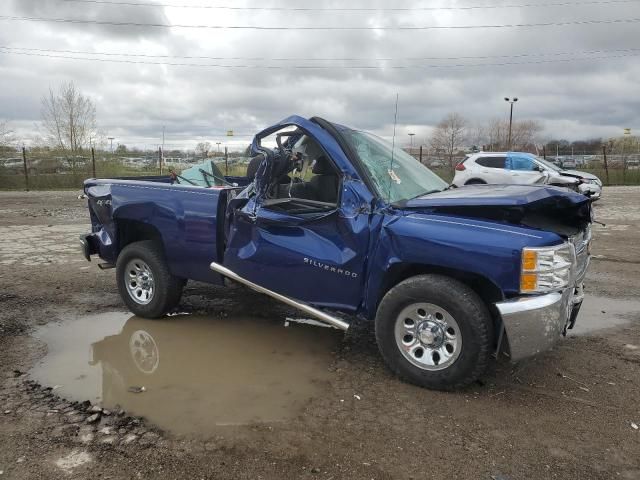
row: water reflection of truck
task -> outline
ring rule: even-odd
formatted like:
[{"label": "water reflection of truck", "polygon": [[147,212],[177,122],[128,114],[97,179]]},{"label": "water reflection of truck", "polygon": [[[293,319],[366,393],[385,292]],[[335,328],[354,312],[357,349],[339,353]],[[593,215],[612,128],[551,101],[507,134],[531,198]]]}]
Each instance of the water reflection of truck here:
[{"label": "water reflection of truck", "polygon": [[234,186],[222,177],[210,188],[176,184],[170,177],[158,182],[110,179],[85,181],[93,232],[80,238],[86,259],[96,253],[110,266],[114,266],[121,296],[133,313],[150,318],[160,317],[178,305],[187,278],[223,285],[225,277],[269,295],[345,331],[355,316],[374,322],[378,346],[388,366],[403,379],[431,388],[449,389],[469,384],[484,373],[492,354],[505,352],[515,361],[547,350],[574,324],[583,298],[583,282],[589,261],[591,205],[585,196],[547,185],[476,185],[453,189],[414,158],[376,136],[316,118],[308,120],[295,115],[255,135],[246,186]]},{"label": "water reflection of truck", "polygon": [[118,334],[108,336],[92,345],[92,363],[102,369],[102,404],[107,407],[119,405],[129,412],[147,417],[159,425],[177,432],[209,431],[213,425],[246,423],[254,420],[275,421],[293,417],[309,398],[320,393],[323,388],[322,380],[327,376],[327,359],[340,340],[337,330],[292,324],[287,329],[281,323],[239,318],[216,321],[191,316],[168,318],[157,322],[135,317],[130,318]]}]

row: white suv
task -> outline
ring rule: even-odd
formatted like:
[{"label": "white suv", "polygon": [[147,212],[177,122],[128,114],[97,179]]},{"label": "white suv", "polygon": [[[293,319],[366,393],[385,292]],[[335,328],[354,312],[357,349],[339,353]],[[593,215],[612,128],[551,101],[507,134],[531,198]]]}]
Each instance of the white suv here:
[{"label": "white suv", "polygon": [[474,184],[545,184],[566,187],[590,197],[593,201],[599,199],[602,191],[602,182],[594,174],[572,170],[563,170],[554,164],[532,154],[519,152],[480,152],[469,156],[455,167],[455,174],[452,184],[458,187]]}]

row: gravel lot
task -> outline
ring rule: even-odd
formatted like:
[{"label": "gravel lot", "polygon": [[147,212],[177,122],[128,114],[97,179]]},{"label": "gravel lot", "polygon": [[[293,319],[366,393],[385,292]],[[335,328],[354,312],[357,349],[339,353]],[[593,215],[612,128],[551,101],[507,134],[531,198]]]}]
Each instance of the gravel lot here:
[{"label": "gravel lot", "polygon": [[[125,478],[265,478],[364,479],[403,478],[536,479],[541,478],[640,479],[640,314],[638,310],[640,272],[640,187],[608,187],[595,207],[597,219],[607,226],[595,225],[592,263],[587,279],[588,306],[581,335],[572,334],[553,351],[520,365],[497,361],[482,382],[458,393],[433,392],[407,385],[392,377],[380,360],[369,326],[360,324],[309,367],[326,369],[319,378],[321,388],[309,387],[307,399],[284,421],[248,421],[233,425],[214,425],[193,433],[161,429],[157,423],[116,408],[107,412],[83,399],[64,397],[64,386],[35,381],[29,371],[52,349],[37,336],[37,332],[77,317],[125,310],[116,292],[113,270],[103,271],[83,260],[77,250],[77,235],[89,228],[85,202],[77,199],[78,192],[0,192],[0,480],[7,478]],[[181,308],[207,320],[197,326],[206,330],[233,317],[261,318],[266,322],[280,321],[293,314],[269,299],[242,289],[230,290],[189,283]],[[203,422],[219,413],[208,406],[198,412]],[[174,399],[166,401],[176,410],[188,410],[190,404]],[[204,375],[212,365],[191,367]],[[299,383],[289,377],[290,388],[294,393]],[[205,395],[229,393],[212,390]],[[259,354],[250,348],[244,355]],[[170,319],[179,327],[180,317]]]}]

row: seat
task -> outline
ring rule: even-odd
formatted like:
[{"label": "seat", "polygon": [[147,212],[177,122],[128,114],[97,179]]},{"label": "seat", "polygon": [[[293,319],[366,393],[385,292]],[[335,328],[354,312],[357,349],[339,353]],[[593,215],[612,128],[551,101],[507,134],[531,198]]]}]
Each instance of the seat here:
[{"label": "seat", "polygon": [[249,163],[247,169],[247,173],[246,175],[249,181],[253,181],[260,165],[265,158],[263,154],[259,154],[252,158]]},{"label": "seat", "polygon": [[339,178],[332,165],[324,155],[317,158],[312,170],[314,176],[310,179],[309,184],[310,189],[315,195],[315,200],[330,203],[337,203],[337,196],[338,192]]},{"label": "seat", "polygon": [[294,184],[291,189],[291,196],[297,198],[301,198],[329,203],[337,203],[337,198],[339,179],[338,175],[336,174],[332,165],[325,156],[319,156],[316,160],[312,170],[313,176],[309,182],[305,182]]}]

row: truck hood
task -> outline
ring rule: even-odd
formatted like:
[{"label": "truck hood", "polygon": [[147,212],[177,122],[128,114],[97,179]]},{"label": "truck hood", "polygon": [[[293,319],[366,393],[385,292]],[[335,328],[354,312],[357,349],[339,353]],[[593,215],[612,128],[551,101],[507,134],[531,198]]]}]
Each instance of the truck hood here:
[{"label": "truck hood", "polygon": [[471,185],[423,196],[407,201],[402,207],[409,210],[418,210],[436,214],[442,214],[473,218],[479,218],[555,232],[563,236],[573,235],[584,229],[591,220],[591,206],[588,197],[561,188],[544,185]]}]

